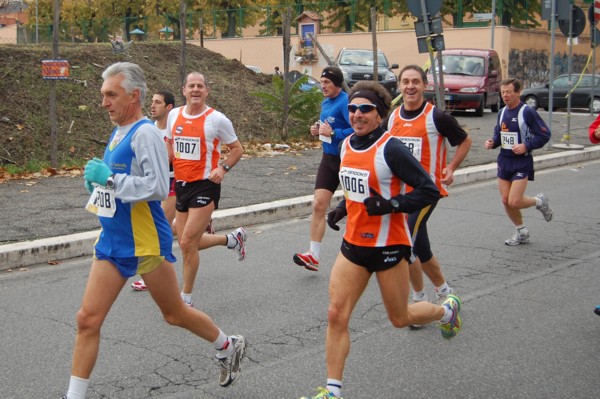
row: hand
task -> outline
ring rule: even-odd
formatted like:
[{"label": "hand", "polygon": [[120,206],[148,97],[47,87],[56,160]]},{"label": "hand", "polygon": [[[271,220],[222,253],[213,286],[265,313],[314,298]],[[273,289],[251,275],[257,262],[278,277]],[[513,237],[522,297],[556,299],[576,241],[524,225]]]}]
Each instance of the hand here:
[{"label": "hand", "polygon": [[442,174],[441,183],[446,185],[448,186],[452,184],[454,180],[453,174],[453,170],[448,168],[444,168],[442,171]]},{"label": "hand", "polygon": [[492,139],[487,139],[484,143],[484,148],[488,149],[492,149],[494,143]]},{"label": "hand", "polygon": [[327,218],[327,223],[330,228],[336,231],[340,231],[340,227],[336,224],[341,220],[346,216],[347,216],[347,212],[345,208],[339,207],[337,207],[328,213]]},{"label": "hand", "polygon": [[94,187],[89,181],[85,180],[84,179],[85,183],[85,188],[91,193],[93,193],[94,189]]},{"label": "hand", "polygon": [[383,197],[374,190],[375,189],[370,188],[371,196],[365,199],[363,202],[366,208],[367,214],[370,216],[376,216],[385,215],[393,212],[393,208],[390,200]]},{"label": "hand", "polygon": [[94,158],[86,164],[84,171],[84,177],[88,182],[92,183],[96,183],[102,186],[106,186],[107,179],[114,174],[109,167],[101,160],[97,158]]},{"label": "hand", "polygon": [[513,153],[520,155],[525,154],[527,150],[525,144],[515,144],[512,148]]}]

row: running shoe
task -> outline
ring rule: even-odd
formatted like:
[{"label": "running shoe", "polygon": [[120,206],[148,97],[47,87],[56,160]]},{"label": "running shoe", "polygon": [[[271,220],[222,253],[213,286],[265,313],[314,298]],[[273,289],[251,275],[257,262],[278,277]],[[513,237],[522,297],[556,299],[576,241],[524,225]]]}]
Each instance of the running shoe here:
[{"label": "running shoe", "polygon": [[218,359],[220,370],[219,384],[223,387],[227,387],[235,382],[241,372],[241,363],[245,355],[247,345],[244,337],[240,335],[232,335],[231,338],[234,349],[231,355],[222,359]]},{"label": "running shoe", "polygon": [[293,257],[293,261],[298,265],[304,267],[308,270],[313,271],[318,271],[319,262],[313,255],[310,251],[303,253],[296,253]]},{"label": "running shoe", "polygon": [[239,227],[231,233],[237,242],[236,246],[229,249],[235,249],[237,252],[239,261],[244,261],[246,254],[246,250],[245,245],[247,238],[247,233],[243,227]]},{"label": "running shoe", "polygon": [[139,279],[141,280],[136,281],[131,284],[132,289],[136,291],[147,291],[148,289],[143,279]]},{"label": "running shoe", "polygon": [[594,310],[594,313],[599,316],[600,316],[600,305],[597,305]]},{"label": "running shoe", "polygon": [[542,201],[540,205],[536,205],[536,209],[540,211],[542,214],[546,222],[550,222],[552,220],[553,216],[553,212],[551,208],[549,206],[549,202],[548,198],[545,194],[541,193],[535,196]]},{"label": "running shoe", "polygon": [[209,222],[205,231],[205,233],[211,234],[215,234],[215,230],[212,224],[212,217]]},{"label": "running shoe", "polygon": [[444,302],[442,306],[452,310],[453,314],[451,319],[448,323],[440,324],[440,326],[442,337],[446,339],[450,339],[456,336],[460,331],[462,323],[459,313],[460,313],[461,303],[460,299],[455,294],[450,294]]},{"label": "running shoe", "polygon": [[318,387],[317,390],[318,391],[316,396],[308,397],[303,397],[300,399],[344,399],[340,397],[339,398],[332,393],[327,389],[322,387]]},{"label": "running shoe", "polygon": [[515,232],[512,237],[511,237],[505,241],[505,244],[509,246],[514,246],[527,243],[529,242],[529,234],[528,229],[524,228],[519,231]]}]

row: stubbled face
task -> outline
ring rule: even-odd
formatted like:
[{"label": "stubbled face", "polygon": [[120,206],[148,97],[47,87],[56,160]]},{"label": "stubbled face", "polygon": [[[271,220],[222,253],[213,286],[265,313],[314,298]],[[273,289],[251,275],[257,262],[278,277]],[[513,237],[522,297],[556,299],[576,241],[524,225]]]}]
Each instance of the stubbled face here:
[{"label": "stubbled face", "polygon": [[[363,113],[358,109],[354,112],[349,112],[350,121],[355,133],[359,136],[367,135],[373,131],[378,127],[381,122],[381,118],[375,107],[371,111]],[[351,104],[355,104],[357,105],[364,104],[371,104],[371,101],[365,98],[357,97],[352,100]]]},{"label": "stubbled face", "polygon": [[422,105],[424,101],[425,83],[422,78],[421,73],[413,69],[407,69],[402,74],[400,78],[400,90],[403,100],[405,109],[410,110],[417,109]]},{"label": "stubbled face", "polygon": [[209,90],[205,82],[205,79],[203,75],[197,73],[193,73],[188,75],[185,86],[183,88],[183,94],[186,99],[187,105],[193,108],[203,108],[209,93]]},{"label": "stubbled face", "polygon": [[150,110],[151,114],[153,120],[161,120],[167,116],[170,110],[168,109],[163,96],[159,94],[155,94],[152,99]]},{"label": "stubbled face", "polygon": [[122,86],[123,76],[119,74],[108,78],[104,81],[101,90],[102,98],[102,107],[106,108],[108,112],[110,120],[114,123],[120,126],[126,125],[132,122],[136,119],[139,108],[137,104],[139,97],[139,93],[136,89],[132,94],[128,94]]},{"label": "stubbled face", "polygon": [[521,92],[515,90],[514,86],[511,82],[511,84],[501,86],[500,91],[503,102],[510,108],[514,108],[519,104]]}]

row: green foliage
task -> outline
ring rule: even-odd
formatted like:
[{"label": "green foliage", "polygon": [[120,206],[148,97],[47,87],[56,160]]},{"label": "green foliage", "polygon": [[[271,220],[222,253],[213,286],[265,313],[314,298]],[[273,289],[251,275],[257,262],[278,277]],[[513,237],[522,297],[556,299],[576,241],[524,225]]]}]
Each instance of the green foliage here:
[{"label": "green foliage", "polygon": [[[303,76],[291,85],[290,84],[288,101],[289,107],[289,112],[288,127],[290,135],[295,135],[305,133],[309,125],[319,118],[320,110],[320,105],[323,100],[323,96],[320,90],[316,86],[308,91],[301,91],[300,87],[308,81],[308,76]],[[280,123],[278,127],[281,131],[283,125],[284,115],[284,98],[285,84],[284,79],[274,76],[272,80],[272,92],[254,92],[253,95],[261,99],[264,111],[275,114]]]}]

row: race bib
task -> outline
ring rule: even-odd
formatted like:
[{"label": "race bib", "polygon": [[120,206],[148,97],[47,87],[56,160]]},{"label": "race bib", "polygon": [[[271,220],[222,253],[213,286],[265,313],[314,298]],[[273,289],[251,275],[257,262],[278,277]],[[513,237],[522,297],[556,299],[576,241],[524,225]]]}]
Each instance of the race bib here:
[{"label": "race bib", "polygon": [[97,215],[97,216],[110,218],[114,217],[116,210],[116,206],[114,189],[109,189],[99,186],[95,186],[94,190],[89,199],[85,209],[92,213]]},{"label": "race bib", "polygon": [[174,137],[174,148],[175,158],[189,160],[200,160],[200,138],[196,137]]},{"label": "race bib", "polygon": [[414,137],[398,137],[405,145],[411,152],[414,157],[420,162],[421,161],[422,145],[422,138]]},{"label": "race bib", "polygon": [[516,132],[501,132],[501,148],[503,149],[507,149],[512,150],[513,146],[517,144],[518,144],[518,133]]},{"label": "race bib", "polygon": [[354,168],[342,167],[339,173],[339,177],[345,198],[357,202],[362,202],[370,195],[369,190],[368,181],[370,172],[367,170],[356,169]]}]

